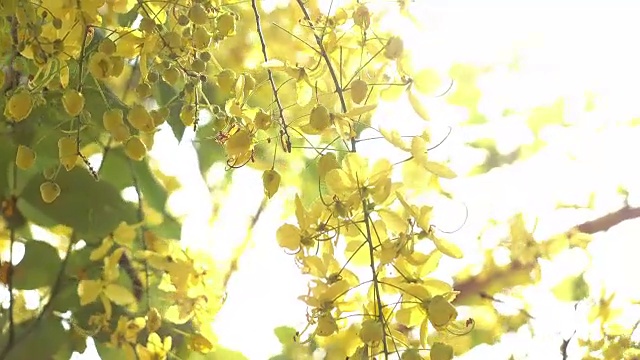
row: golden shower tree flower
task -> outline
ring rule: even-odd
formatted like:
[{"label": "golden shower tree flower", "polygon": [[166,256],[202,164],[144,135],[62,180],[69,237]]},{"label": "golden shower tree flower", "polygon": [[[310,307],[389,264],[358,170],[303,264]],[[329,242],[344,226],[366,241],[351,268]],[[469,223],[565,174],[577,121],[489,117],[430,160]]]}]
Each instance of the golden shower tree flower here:
[{"label": "golden shower tree flower", "polygon": [[107,313],[111,315],[111,302],[118,305],[128,305],[134,303],[136,299],[132,292],[124,286],[117,283],[118,278],[120,274],[119,269],[119,259],[123,256],[125,249],[121,247],[117,249],[109,256],[104,259],[104,265],[102,277],[100,279],[92,280],[85,279],[79,281],[77,290],[80,300],[80,304],[84,306],[93,302],[100,298],[104,306]]},{"label": "golden shower tree flower", "polygon": [[333,255],[323,251],[322,257],[316,256],[308,256],[300,258],[303,266],[303,271],[317,278],[322,279],[329,285],[341,280],[345,280],[352,287],[357,285],[359,281],[356,275],[350,270],[345,268],[337,261]]},{"label": "golden shower tree flower", "polygon": [[170,351],[172,347],[172,340],[171,336],[167,336],[162,339],[157,333],[153,332],[148,335],[146,347],[140,344],[136,344],[136,352],[139,360],[162,360],[167,359],[167,356]]},{"label": "golden shower tree flower", "polygon": [[384,158],[380,159],[370,168],[367,160],[357,153],[348,153],[343,160],[341,168],[329,170],[326,174],[325,181],[329,189],[340,198],[345,199],[356,193],[358,197],[364,199],[370,197],[377,203],[381,203],[385,201],[390,194],[391,188],[391,179],[390,179],[392,168],[390,161]]}]

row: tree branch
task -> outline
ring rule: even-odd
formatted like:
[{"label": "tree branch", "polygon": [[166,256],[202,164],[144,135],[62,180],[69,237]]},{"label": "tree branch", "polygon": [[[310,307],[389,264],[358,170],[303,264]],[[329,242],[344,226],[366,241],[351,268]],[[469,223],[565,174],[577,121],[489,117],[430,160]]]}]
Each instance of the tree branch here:
[{"label": "tree branch", "polygon": [[[313,35],[319,48],[320,53],[324,60],[327,65],[328,69],[333,81],[340,101],[342,113],[347,113],[347,107],[343,92],[335,70],[332,64],[328,54],[323,44],[322,37],[316,34],[315,29],[313,25],[309,14],[302,0],[296,0],[303,13],[305,19],[309,24],[313,32]],[[356,143],[355,138],[351,138],[352,153],[356,151]]]},{"label": "tree branch", "polygon": [[[287,125],[284,116],[284,109],[278,96],[278,91],[271,69],[267,69],[268,76],[271,87],[279,112],[282,130],[281,135],[284,139],[284,142],[286,146],[286,151],[290,154],[292,147],[290,137],[287,130]],[[263,57],[265,62],[269,62],[266,43],[262,29],[259,12],[257,6],[257,0],[252,0],[251,2],[256,22],[256,26],[260,41]]]},{"label": "tree branch", "polygon": [[[454,283],[453,288],[461,293],[454,299],[454,304],[460,304],[468,302],[469,299],[489,290],[499,284],[501,288],[511,287],[502,281],[513,277],[514,273],[522,273],[529,274],[537,266],[537,262],[525,263],[514,261],[508,265],[495,271],[489,275],[481,273],[464,280]],[[627,220],[640,218],[640,208],[625,206],[616,211],[605,215],[599,218],[579,224],[565,231],[564,234],[569,235],[579,232],[589,234],[594,234],[602,231],[606,231],[615,226]]]}]

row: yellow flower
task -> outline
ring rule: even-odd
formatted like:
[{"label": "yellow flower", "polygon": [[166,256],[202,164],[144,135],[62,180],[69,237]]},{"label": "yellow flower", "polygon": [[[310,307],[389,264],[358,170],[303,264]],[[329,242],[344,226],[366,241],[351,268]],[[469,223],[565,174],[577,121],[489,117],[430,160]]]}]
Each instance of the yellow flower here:
[{"label": "yellow flower", "polygon": [[106,310],[110,315],[111,309],[110,302],[123,306],[134,303],[136,299],[130,290],[116,282],[119,276],[119,261],[124,252],[125,248],[118,248],[109,256],[103,259],[104,265],[102,278],[95,280],[84,279],[79,281],[77,291],[82,306],[92,303],[100,298]]},{"label": "yellow flower", "polygon": [[370,169],[367,160],[357,153],[348,153],[343,160],[341,168],[329,170],[326,174],[325,180],[327,185],[331,191],[341,198],[347,198],[354,193],[361,194],[366,197],[371,195],[376,203],[384,202],[390,194],[391,186],[391,180],[390,178],[392,166],[388,159],[380,159]]},{"label": "yellow flower", "polygon": [[136,351],[138,355],[138,359],[143,360],[162,360],[166,359],[168,354],[172,347],[172,339],[169,335],[162,340],[158,334],[154,332],[149,334],[146,347],[139,344],[136,345]]},{"label": "yellow flower", "polygon": [[330,252],[322,252],[322,258],[315,256],[302,257],[301,261],[304,266],[303,271],[317,278],[324,279],[329,285],[343,279],[352,287],[357,285],[359,281],[356,275],[351,271],[343,267]]},{"label": "yellow flower", "polygon": [[118,320],[116,328],[111,335],[110,340],[112,345],[116,346],[120,346],[124,343],[137,343],[137,337],[139,332],[145,327],[146,323],[145,319],[140,317],[132,319],[128,319],[128,318],[124,316],[120,316]]}]

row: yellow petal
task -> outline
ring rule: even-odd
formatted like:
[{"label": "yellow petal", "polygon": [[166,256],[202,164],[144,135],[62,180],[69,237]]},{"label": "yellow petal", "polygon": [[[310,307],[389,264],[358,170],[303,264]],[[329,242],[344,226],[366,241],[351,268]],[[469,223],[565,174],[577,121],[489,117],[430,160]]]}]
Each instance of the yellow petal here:
[{"label": "yellow petal", "polygon": [[325,181],[327,186],[329,190],[336,194],[341,195],[347,192],[351,185],[351,181],[348,176],[346,172],[341,169],[333,169],[328,172],[325,177]]},{"label": "yellow petal", "polygon": [[378,213],[387,226],[388,229],[397,234],[404,232],[406,232],[408,225],[407,220],[404,219],[394,211],[386,209],[379,209]]},{"label": "yellow petal", "polygon": [[295,251],[300,247],[301,237],[300,229],[293,225],[289,224],[285,224],[280,226],[276,232],[276,239],[279,245],[290,250]]},{"label": "yellow petal", "polygon": [[105,312],[105,317],[106,319],[110,319],[112,315],[112,305],[111,303],[104,293],[105,292],[101,292],[99,296],[100,300],[103,305]]},{"label": "yellow petal", "polygon": [[398,322],[408,327],[412,327],[417,326],[422,318],[418,307],[414,306],[409,308],[403,308],[398,310],[395,315]]},{"label": "yellow petal", "polygon": [[374,165],[371,171],[370,179],[369,180],[370,184],[375,185],[379,182],[389,178],[391,174],[392,170],[392,164],[388,159],[384,158],[377,161]]},{"label": "yellow petal", "polygon": [[296,194],[295,201],[295,213],[298,224],[301,229],[306,229],[308,226],[306,214],[306,210],[303,205],[298,194]]},{"label": "yellow petal", "polygon": [[383,137],[390,143],[394,146],[405,151],[409,151],[410,147],[401,136],[397,130],[388,130],[381,128],[379,130]]},{"label": "yellow petal", "polygon": [[434,235],[429,238],[434,242],[437,249],[444,254],[453,258],[460,259],[464,256],[460,248],[455,244],[440,238]]},{"label": "yellow petal", "polygon": [[137,231],[135,226],[130,225],[123,221],[118,226],[113,232],[113,238],[117,244],[125,246],[130,247],[137,236]]},{"label": "yellow petal", "polygon": [[237,103],[242,103],[244,99],[245,74],[242,74],[238,76],[238,77],[235,84],[235,99]]},{"label": "yellow petal", "polygon": [[356,117],[364,114],[373,110],[377,107],[377,104],[369,104],[371,105],[367,105],[359,107],[354,108],[349,111],[341,116],[350,117]]},{"label": "yellow petal", "polygon": [[83,306],[91,303],[95,301],[102,290],[102,284],[100,280],[81,280],[78,285],[78,295],[80,299],[80,305]]},{"label": "yellow petal", "polygon": [[61,86],[62,88],[66,88],[67,87],[69,83],[69,79],[70,75],[69,68],[66,64],[66,62],[62,62],[59,74]]},{"label": "yellow petal", "polygon": [[396,190],[396,195],[398,199],[401,203],[409,215],[415,218],[418,218],[418,216],[414,208],[406,202],[402,195],[397,191]]},{"label": "yellow petal", "polygon": [[108,284],[104,290],[105,294],[110,300],[118,305],[127,305],[132,303],[136,301],[136,299],[132,293],[128,289],[121,285],[117,284]]},{"label": "yellow petal", "polygon": [[428,318],[425,318],[422,322],[420,326],[420,343],[422,347],[426,347],[427,345],[428,325]]},{"label": "yellow petal", "polygon": [[382,90],[381,89],[380,95],[382,99],[388,102],[393,102],[398,100],[402,95],[406,88],[405,86],[393,85],[391,85],[386,88]]},{"label": "yellow petal", "polygon": [[439,177],[450,179],[457,177],[457,174],[444,164],[429,161],[425,161],[422,165],[430,172]]},{"label": "yellow petal", "polygon": [[226,148],[228,156],[232,157],[240,155],[249,151],[251,146],[251,137],[248,131],[244,130],[240,130],[231,136],[226,142]]},{"label": "yellow petal", "polygon": [[348,153],[343,160],[342,166],[344,170],[354,181],[358,181],[361,185],[368,177],[368,164],[367,160],[357,153]]},{"label": "yellow petal", "polygon": [[306,106],[311,100],[313,96],[313,92],[311,87],[303,79],[299,79],[301,80],[296,81],[296,101],[299,106]]},{"label": "yellow petal", "polygon": [[424,287],[430,294],[439,295],[452,293],[453,290],[450,284],[441,280],[436,279],[432,278],[423,279],[422,284]]},{"label": "yellow petal", "polygon": [[429,120],[430,118],[426,109],[419,98],[412,91],[408,91],[408,99],[414,111],[424,120]]},{"label": "yellow petal", "polygon": [[111,248],[114,242],[109,238],[108,237],[104,239],[103,240],[100,246],[92,251],[90,254],[90,259],[91,261],[95,261],[101,259],[106,256],[106,255]]},{"label": "yellow petal", "polygon": [[426,152],[427,150],[426,145],[426,141],[421,137],[413,137],[411,145],[411,153],[415,161],[424,166],[427,161],[427,156]]},{"label": "yellow petal", "polygon": [[324,179],[327,173],[331,170],[341,168],[336,158],[336,153],[330,152],[321,156],[318,161],[318,171],[321,179]]},{"label": "yellow petal", "polygon": [[313,276],[322,278],[326,275],[327,269],[325,265],[322,261],[318,256],[308,256],[303,259],[303,262],[306,266],[308,273]]},{"label": "yellow petal", "polygon": [[322,302],[327,301],[334,301],[339,297],[344,295],[349,290],[350,286],[348,282],[344,280],[341,280],[337,282],[329,286],[329,287],[326,291],[322,293],[319,300]]}]

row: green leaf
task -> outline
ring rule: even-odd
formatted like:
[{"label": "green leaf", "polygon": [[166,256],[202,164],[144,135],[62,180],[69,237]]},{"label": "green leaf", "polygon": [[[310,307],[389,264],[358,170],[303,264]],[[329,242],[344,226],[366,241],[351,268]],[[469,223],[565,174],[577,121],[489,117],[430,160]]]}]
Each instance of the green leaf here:
[{"label": "green leaf", "polygon": [[281,344],[285,346],[289,345],[295,342],[294,337],[295,337],[297,332],[296,329],[288,326],[279,326],[274,329],[274,332],[278,339]]},{"label": "green leaf", "polygon": [[152,228],[159,236],[171,239],[179,239],[181,234],[182,225],[174,218],[165,212],[163,215],[164,218],[162,224],[159,225]]},{"label": "green leaf", "polygon": [[[68,256],[67,263],[66,262],[65,273],[70,277],[77,277],[80,272],[84,271],[91,268],[90,264],[93,262],[90,259],[90,255],[94,248],[86,246],[80,249],[72,251]],[[102,269],[97,269],[98,271],[97,275],[101,273]],[[91,279],[92,273],[87,274]]]},{"label": "green leaf", "polygon": [[170,85],[161,80],[156,88],[154,96],[159,106],[169,106],[170,114],[167,121],[173,132],[175,137],[180,142],[184,133],[185,127],[179,117],[179,115],[183,102],[181,101],[174,101],[177,94],[176,90]]},{"label": "green leaf", "polygon": [[132,167],[139,187],[145,200],[150,206],[159,211],[164,211],[169,194],[162,184],[157,179],[154,175],[147,161],[143,161],[139,162],[135,161],[131,161]]},{"label": "green leaf", "polygon": [[47,316],[39,321],[37,320],[31,321],[20,326],[24,330],[16,334],[18,339],[22,339],[9,352],[5,358],[8,359],[46,359],[57,353],[62,344],[67,341],[69,334],[62,326],[62,322],[59,318],[52,316]]},{"label": "green leaf", "polygon": [[122,148],[109,149],[99,173],[101,179],[107,181],[120,190],[134,185],[133,178],[130,169],[132,169],[140,189],[145,199],[151,207],[159,211],[163,211],[169,195],[166,190],[153,173],[147,161],[132,161],[127,157]]},{"label": "green leaf", "polygon": [[566,278],[553,287],[552,291],[558,300],[565,301],[577,301],[585,299],[589,294],[589,286],[586,282],[583,274],[576,276],[570,276]]},{"label": "green leaf", "polygon": [[564,98],[557,99],[553,104],[546,106],[535,107],[531,112],[526,122],[533,133],[537,136],[544,127],[555,124],[562,124],[564,120],[565,102]]},{"label": "green leaf", "polygon": [[78,285],[78,281],[71,279],[66,279],[60,286],[60,288],[51,301],[51,309],[57,311],[61,312],[65,312],[69,310],[73,311],[81,307],[77,290]]},{"label": "green leaf", "polygon": [[102,116],[107,109],[121,109],[126,114],[128,107],[123,103],[120,100],[112,91],[105,87],[98,88],[94,79],[90,74],[86,82],[90,85],[83,87],[83,94],[85,98],[85,109],[88,110],[91,115],[92,122],[98,125],[96,128],[101,130],[103,129],[102,120]]},{"label": "green leaf", "polygon": [[213,140],[218,132],[214,127],[213,121],[201,126],[199,126],[196,135],[196,140],[194,143],[194,147],[198,155],[199,167],[201,173],[206,173],[214,163],[225,162],[227,158],[224,148]]},{"label": "green leaf", "polygon": [[36,240],[28,240],[25,244],[25,255],[18,265],[14,268],[13,279],[13,285],[16,289],[29,290],[47,286],[52,286],[57,278],[61,264],[61,260],[56,249],[51,245],[45,242]]},{"label": "green leaf", "polygon": [[101,360],[115,360],[126,359],[127,357],[125,352],[122,348],[113,346],[106,345],[109,343],[103,343],[96,340],[95,346]]},{"label": "green leaf", "polygon": [[113,148],[108,151],[103,159],[99,172],[99,177],[101,181],[105,181],[113,185],[116,189],[120,191],[128,187],[133,186],[133,179],[129,170],[130,166],[128,161],[128,157],[126,156],[122,147]]},{"label": "green leaf", "polygon": [[132,178],[130,169],[132,169],[143,197],[151,207],[164,215],[164,220],[162,224],[153,228],[159,235],[171,238],[179,238],[181,231],[181,224],[167,214],[165,207],[169,194],[153,173],[147,161],[138,162],[132,161],[127,157],[122,148],[110,149],[105,157],[99,173],[101,181],[106,181],[111,184],[120,191],[135,184]]},{"label": "green leaf", "polygon": [[[5,174],[9,172],[8,170],[14,167],[13,164],[14,164],[16,151],[15,146],[9,142],[5,141],[0,141],[0,172]],[[9,178],[6,176],[0,176],[0,195],[7,195],[10,193],[9,188],[10,190]]]},{"label": "green leaf", "polygon": [[61,194],[53,203],[49,204],[44,203],[41,198],[39,188],[44,179],[40,176],[34,176],[30,179],[18,201],[18,207],[28,219],[41,226],[50,226],[54,223],[65,225],[74,228],[80,237],[88,242],[97,241],[103,238],[116,228],[119,223],[123,221],[130,223],[136,222],[136,208],[130,203],[125,202],[121,197],[118,189],[105,181],[96,181],[85,169],[75,168],[70,171],[60,171],[56,179],[61,189]]}]

